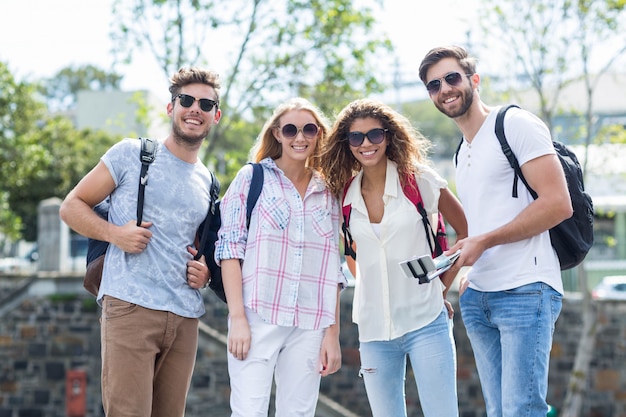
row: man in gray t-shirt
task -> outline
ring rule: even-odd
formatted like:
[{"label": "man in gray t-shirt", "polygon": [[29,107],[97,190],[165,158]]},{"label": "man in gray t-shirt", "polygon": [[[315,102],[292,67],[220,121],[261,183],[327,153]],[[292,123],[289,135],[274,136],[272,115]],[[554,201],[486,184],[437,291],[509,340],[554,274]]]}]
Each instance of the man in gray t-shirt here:
[{"label": "man in gray t-shirt", "polygon": [[[211,174],[198,157],[199,150],[213,125],[219,122],[221,115],[219,107],[219,79],[216,73],[192,67],[182,69],[172,77],[170,87],[171,99],[166,108],[171,121],[171,131],[166,139],[158,143],[155,160],[149,167],[149,180],[145,188],[143,220],[140,226],[136,224],[138,185],[141,163],[139,159],[140,140],[125,139],[108,150],[93,170],[89,172],[67,196],[60,209],[61,218],[75,231],[85,236],[110,243],[105,259],[101,284],[97,298],[102,308],[101,331],[102,361],[102,400],[105,414],[109,417],[135,415],[149,415],[153,417],[183,416],[197,349],[198,319],[205,311],[200,289],[206,286],[210,278],[205,259],[193,260],[197,252],[194,244],[198,228],[207,214],[210,197]],[[93,211],[93,207],[110,195],[109,221],[103,220]]]}]

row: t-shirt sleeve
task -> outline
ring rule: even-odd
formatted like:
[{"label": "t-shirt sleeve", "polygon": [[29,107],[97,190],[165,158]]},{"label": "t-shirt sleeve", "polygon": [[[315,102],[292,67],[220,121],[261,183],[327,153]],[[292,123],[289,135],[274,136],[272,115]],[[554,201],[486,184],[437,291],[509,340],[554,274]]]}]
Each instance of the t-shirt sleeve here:
[{"label": "t-shirt sleeve", "polygon": [[507,111],[504,122],[505,134],[510,147],[517,158],[520,166],[533,159],[546,155],[555,153],[549,129],[543,121],[535,115],[527,111],[520,109],[513,108]]},{"label": "t-shirt sleeve", "polygon": [[428,213],[434,213],[438,211],[438,202],[440,194],[440,190],[447,187],[448,185],[447,181],[443,178],[432,168],[426,165],[419,165],[417,168],[416,178],[420,193],[424,202],[424,207]]},{"label": "t-shirt sleeve", "polygon": [[138,160],[139,156],[139,147],[134,143],[132,139],[126,138],[115,144],[101,157],[102,162],[106,165],[115,183],[116,187],[120,185],[124,181],[127,170],[123,168],[132,165],[133,160]]}]

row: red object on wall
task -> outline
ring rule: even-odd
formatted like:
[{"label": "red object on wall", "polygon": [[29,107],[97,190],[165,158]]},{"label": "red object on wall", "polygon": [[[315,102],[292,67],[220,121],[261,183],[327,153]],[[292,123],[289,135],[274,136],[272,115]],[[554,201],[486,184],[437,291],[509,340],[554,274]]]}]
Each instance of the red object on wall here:
[{"label": "red object on wall", "polygon": [[67,417],[85,417],[86,413],[86,394],[87,378],[86,371],[82,370],[68,370],[66,373],[66,411]]}]

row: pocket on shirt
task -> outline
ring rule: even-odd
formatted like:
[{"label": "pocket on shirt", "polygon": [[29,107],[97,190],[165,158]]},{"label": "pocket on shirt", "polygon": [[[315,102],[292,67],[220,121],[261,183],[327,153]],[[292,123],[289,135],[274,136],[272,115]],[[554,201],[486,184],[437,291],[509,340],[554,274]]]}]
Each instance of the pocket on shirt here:
[{"label": "pocket on shirt", "polygon": [[278,198],[271,201],[263,200],[259,210],[260,218],[260,227],[265,230],[274,230],[281,231],[286,229],[289,223],[290,213],[290,209],[288,201],[282,198]]},{"label": "pocket on shirt", "polygon": [[312,212],[313,224],[313,230],[319,235],[326,238],[333,238],[334,236],[333,223],[330,211],[320,207],[316,207]]}]

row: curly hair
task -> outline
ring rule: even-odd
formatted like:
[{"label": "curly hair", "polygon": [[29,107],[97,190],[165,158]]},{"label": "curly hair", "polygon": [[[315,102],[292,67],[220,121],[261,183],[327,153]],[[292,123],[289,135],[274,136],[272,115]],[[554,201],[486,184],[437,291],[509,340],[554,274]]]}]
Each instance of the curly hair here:
[{"label": "curly hair", "polygon": [[204,84],[214,88],[216,95],[217,106],[219,109],[219,91],[220,87],[219,74],[216,72],[195,67],[179,68],[179,71],[171,77],[169,91],[171,95],[172,102],[176,98],[182,88],[183,87],[190,84]]},{"label": "curly hair", "polygon": [[254,162],[258,162],[265,158],[269,157],[275,160],[282,156],[282,147],[274,135],[274,129],[280,127],[280,120],[282,116],[291,111],[298,110],[308,111],[314,118],[319,128],[318,137],[313,154],[307,161],[307,167],[319,170],[320,162],[319,151],[323,140],[329,132],[329,124],[328,120],[320,109],[307,100],[301,97],[295,97],[279,105],[274,111],[271,118],[266,121],[253,147],[250,152],[250,160]]},{"label": "curly hair", "polygon": [[353,122],[357,119],[371,118],[381,121],[383,128],[387,130],[386,137],[387,142],[386,155],[388,159],[396,163],[401,181],[408,175],[416,172],[416,164],[420,163],[424,164],[428,163],[427,154],[432,145],[410,122],[407,118],[387,105],[378,101],[370,99],[359,99],[350,103],[339,113],[330,133],[323,142],[321,156],[321,171],[331,192],[337,197],[341,197],[345,185],[349,179],[361,170],[361,164],[353,155],[347,140],[347,135]]}]

